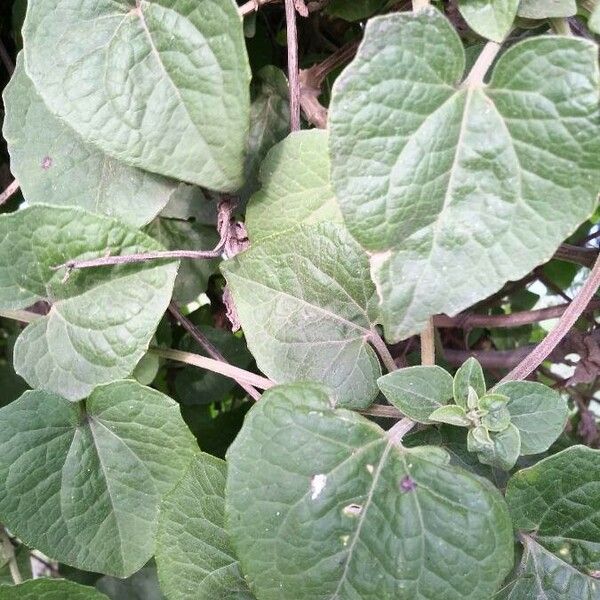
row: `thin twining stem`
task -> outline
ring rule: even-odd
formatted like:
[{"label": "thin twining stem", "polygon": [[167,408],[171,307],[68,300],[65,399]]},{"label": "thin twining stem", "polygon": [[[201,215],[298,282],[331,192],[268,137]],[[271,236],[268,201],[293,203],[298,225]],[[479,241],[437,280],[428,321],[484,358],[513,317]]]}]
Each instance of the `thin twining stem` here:
[{"label": "thin twining stem", "polygon": [[245,370],[224,362],[192,353],[171,349],[151,347],[150,351],[158,356],[198,367],[215,372],[235,380],[243,382],[259,389],[268,389],[276,385],[273,381]]},{"label": "thin twining stem", "polygon": [[159,260],[192,259],[212,259],[220,257],[223,249],[229,240],[231,233],[231,217],[233,210],[233,204],[229,201],[223,201],[219,204],[218,225],[220,240],[212,250],[186,250],[158,251],[101,257],[85,260],[69,260],[62,264],[51,267],[52,270],[66,269],[65,280],[73,270],[80,269],[136,263],[140,263]]},{"label": "thin twining stem", "polygon": [[405,435],[414,427],[416,423],[407,417],[404,417],[390,428],[386,433],[386,437],[387,436],[391,444],[396,445],[400,445]]},{"label": "thin twining stem", "polygon": [[296,8],[294,0],[285,0],[286,29],[287,43],[287,63],[289,87],[290,111],[290,128],[292,132],[300,130],[300,89],[298,65],[298,44],[296,20]]},{"label": "thin twining stem", "polygon": [[272,3],[279,0],[249,0],[238,8],[238,11],[241,16],[245,16],[254,12],[258,11],[261,6]]},{"label": "thin twining stem", "polygon": [[477,58],[471,70],[467,76],[463,84],[467,88],[473,88],[480,87],[482,84],[485,76],[502,46],[496,42],[488,41]]},{"label": "thin twining stem", "polygon": [[402,419],[404,416],[398,409],[393,406],[383,405],[378,404],[374,404],[369,407],[365,409],[359,409],[358,412],[364,415],[384,418],[388,418],[398,420]]},{"label": "thin twining stem", "polygon": [[[174,302],[170,302],[169,311],[182,326],[203,349],[214,359],[226,364],[230,364],[214,345],[210,341],[188,318],[182,314],[180,310]],[[259,400],[261,395],[259,391],[251,385],[240,379],[234,378],[237,383],[245,390],[247,394],[255,400]]]},{"label": "thin twining stem", "polygon": [[433,318],[430,317],[427,321],[426,326],[420,335],[421,353],[421,365],[430,366],[435,365],[435,334]]},{"label": "thin twining stem", "polygon": [[14,180],[0,195],[0,206],[7,202],[20,188],[18,181]]},{"label": "thin twining stem", "polygon": [[555,328],[512,370],[503,378],[501,382],[524,379],[536,369],[551,353],[570,330],[589,304],[600,286],[600,256],[599,256],[584,284],[560,318]]},{"label": "thin twining stem", "polygon": [[15,585],[21,584],[23,580],[18,566],[13,545],[4,527],[0,526],[0,542],[4,556],[8,559],[9,570],[12,578]]},{"label": "thin twining stem", "polygon": [[372,331],[367,340],[372,344],[384,365],[389,372],[391,372],[397,369],[395,362],[385,343],[381,337],[374,331]]}]

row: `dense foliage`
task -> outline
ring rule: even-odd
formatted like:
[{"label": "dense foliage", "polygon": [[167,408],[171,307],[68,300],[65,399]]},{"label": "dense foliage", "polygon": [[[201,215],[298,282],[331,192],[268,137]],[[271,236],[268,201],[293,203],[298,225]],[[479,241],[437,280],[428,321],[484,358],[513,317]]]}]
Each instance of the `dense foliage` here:
[{"label": "dense foliage", "polygon": [[0,56],[4,71],[0,233],[0,600],[326,600],[463,600],[600,599],[600,329],[596,320],[600,282],[600,137],[598,48],[600,4],[597,0],[248,0],[83,0],[16,0],[7,3],[0,26]]}]

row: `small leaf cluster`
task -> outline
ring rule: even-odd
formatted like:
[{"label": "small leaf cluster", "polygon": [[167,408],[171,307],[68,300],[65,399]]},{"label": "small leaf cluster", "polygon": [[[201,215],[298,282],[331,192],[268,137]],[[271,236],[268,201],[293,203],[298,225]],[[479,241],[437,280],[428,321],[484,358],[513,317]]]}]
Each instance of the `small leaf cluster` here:
[{"label": "small leaf cluster", "polygon": [[[541,384],[529,382],[512,382],[495,386],[487,391],[483,371],[478,361],[471,356],[456,372],[453,378],[448,372],[437,366],[417,366],[395,371],[378,379],[379,387],[389,401],[410,418],[425,424],[443,423],[468,429],[467,440],[468,451],[476,454],[481,462],[507,471],[512,468],[520,455],[539,453],[547,450],[561,433],[567,418],[567,402],[557,392]],[[521,411],[524,406],[528,407],[528,413]]]}]

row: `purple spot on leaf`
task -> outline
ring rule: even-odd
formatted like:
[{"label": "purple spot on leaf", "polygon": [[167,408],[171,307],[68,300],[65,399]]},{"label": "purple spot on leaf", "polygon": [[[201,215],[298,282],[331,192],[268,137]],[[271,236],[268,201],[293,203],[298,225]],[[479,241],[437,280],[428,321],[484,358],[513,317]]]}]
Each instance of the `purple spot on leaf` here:
[{"label": "purple spot on leaf", "polygon": [[45,156],[42,160],[41,165],[42,169],[47,170],[51,167],[53,162],[51,157],[47,156]]},{"label": "purple spot on leaf", "polygon": [[414,490],[417,486],[416,482],[409,477],[410,476],[406,476],[401,480],[400,484],[400,488],[402,492],[409,492]]}]

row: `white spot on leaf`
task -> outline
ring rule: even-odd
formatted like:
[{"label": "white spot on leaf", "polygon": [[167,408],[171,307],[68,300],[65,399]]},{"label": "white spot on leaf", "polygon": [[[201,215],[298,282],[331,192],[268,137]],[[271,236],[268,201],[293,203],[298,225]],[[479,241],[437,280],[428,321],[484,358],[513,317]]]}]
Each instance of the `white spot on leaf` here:
[{"label": "white spot on leaf", "polygon": [[324,474],[315,474],[311,479],[311,499],[313,500],[317,499],[325,487],[327,480],[327,476]]}]

